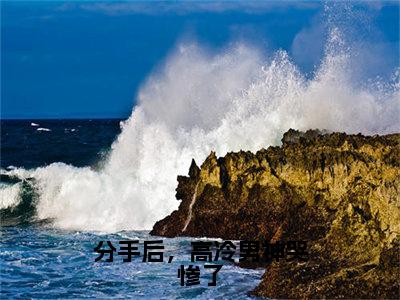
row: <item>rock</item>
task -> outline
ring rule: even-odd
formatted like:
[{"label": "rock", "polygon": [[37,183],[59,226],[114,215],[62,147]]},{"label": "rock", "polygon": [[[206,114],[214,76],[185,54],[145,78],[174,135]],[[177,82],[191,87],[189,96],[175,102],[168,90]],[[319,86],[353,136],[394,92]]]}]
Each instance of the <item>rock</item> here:
[{"label": "rock", "polygon": [[194,159],[192,159],[191,165],[189,169],[189,177],[194,179],[198,179],[200,174],[200,169],[197,165]]},{"label": "rock", "polygon": [[282,146],[263,149],[254,154],[250,152],[229,153],[218,159],[213,151],[199,169],[193,160],[188,177],[178,175],[177,199],[182,201],[178,210],[155,224],[151,234],[170,237],[179,236],[202,236],[241,240],[262,240],[271,241],[304,240],[308,242],[309,260],[305,263],[283,261],[265,265],[266,270],[261,283],[251,294],[271,298],[399,298],[400,208],[400,134],[381,136],[348,135],[344,133],[330,133],[314,130],[303,132],[290,129],[282,138]]}]

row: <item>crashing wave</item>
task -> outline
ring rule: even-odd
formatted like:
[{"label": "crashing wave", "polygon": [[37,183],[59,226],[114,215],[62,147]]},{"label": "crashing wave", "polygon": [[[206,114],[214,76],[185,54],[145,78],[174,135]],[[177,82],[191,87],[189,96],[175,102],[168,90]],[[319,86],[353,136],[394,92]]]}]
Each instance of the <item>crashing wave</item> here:
[{"label": "crashing wave", "polygon": [[[302,130],[317,128],[350,133],[381,134],[400,131],[400,116],[399,71],[391,82],[361,83],[353,81],[354,75],[351,67],[352,53],[344,44],[340,31],[333,28],[327,43],[324,58],[312,78],[305,77],[293,63],[285,51],[279,50],[271,57],[264,57],[258,50],[242,44],[217,54],[210,54],[197,45],[182,45],[168,58],[164,66],[149,78],[138,94],[137,103],[130,118],[122,124],[122,132],[112,146],[110,154],[100,170],[73,167],[62,163],[55,163],[48,166],[31,170],[17,169],[2,172],[8,176],[14,176],[23,181],[34,177],[35,201],[35,219],[40,220],[53,220],[53,225],[64,229],[113,231],[151,228],[155,221],[161,219],[177,208],[178,204],[174,197],[177,174],[185,174],[192,157],[201,162],[212,149],[220,156],[229,151],[247,150],[255,151],[261,148],[279,144],[281,135],[290,128]],[[23,193],[20,183],[1,189],[2,197],[15,197],[17,191]]]}]

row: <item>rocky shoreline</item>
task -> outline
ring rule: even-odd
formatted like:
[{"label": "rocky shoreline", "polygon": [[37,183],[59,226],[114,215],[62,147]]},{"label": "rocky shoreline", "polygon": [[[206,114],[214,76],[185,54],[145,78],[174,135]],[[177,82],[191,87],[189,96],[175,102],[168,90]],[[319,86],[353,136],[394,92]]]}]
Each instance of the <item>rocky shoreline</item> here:
[{"label": "rocky shoreline", "polygon": [[266,268],[261,284],[251,293],[258,296],[274,298],[399,298],[400,282],[400,134],[381,136],[348,135],[344,133],[325,133],[315,130],[301,132],[290,129],[282,138],[282,146],[263,149],[254,154],[250,152],[229,153],[219,158],[212,152],[199,168],[193,160],[187,176],[178,176],[177,199],[182,200],[178,210],[155,224],[151,234],[169,237],[182,236],[202,236],[241,240],[257,240],[274,241],[303,240],[308,242],[309,258],[307,262],[275,262],[261,266]]}]

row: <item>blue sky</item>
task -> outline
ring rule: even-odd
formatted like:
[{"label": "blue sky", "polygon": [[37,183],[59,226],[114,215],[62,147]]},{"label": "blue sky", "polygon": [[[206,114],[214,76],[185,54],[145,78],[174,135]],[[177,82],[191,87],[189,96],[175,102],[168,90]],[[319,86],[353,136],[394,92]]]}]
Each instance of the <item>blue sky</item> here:
[{"label": "blue sky", "polygon": [[[54,1],[1,1],[1,24],[1,118],[92,118],[125,117],[130,115],[138,89],[146,78],[165,58],[180,41],[190,40],[216,51],[236,41],[246,41],[268,52],[281,48],[288,51],[301,70],[310,74],[322,55],[325,33],[323,24],[324,16],[324,4],[317,2],[125,2],[74,1],[70,2]],[[355,28],[352,38],[365,40],[376,56],[382,57],[379,66],[366,71],[369,76],[386,76],[399,66],[398,56],[399,46],[399,6],[396,1],[388,2],[366,2],[355,4],[352,10],[360,20],[348,27]],[[364,22],[368,18],[368,26]]]}]

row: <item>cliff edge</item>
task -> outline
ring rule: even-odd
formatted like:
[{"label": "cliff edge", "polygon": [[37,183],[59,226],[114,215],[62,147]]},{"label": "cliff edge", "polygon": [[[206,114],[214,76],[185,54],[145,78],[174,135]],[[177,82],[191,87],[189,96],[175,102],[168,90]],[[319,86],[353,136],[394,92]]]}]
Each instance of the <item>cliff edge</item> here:
[{"label": "cliff edge", "polygon": [[265,265],[266,271],[260,284],[251,294],[271,298],[399,298],[400,292],[400,134],[381,136],[348,135],[344,133],[325,133],[315,130],[300,132],[291,129],[283,135],[282,146],[259,150],[256,154],[249,152],[230,153],[218,159],[212,152],[199,168],[193,160],[188,176],[178,176],[177,199],[182,200],[178,210],[155,224],[151,234],[170,237],[179,236],[197,236],[218,237],[223,239],[280,241],[295,240],[307,241],[309,256],[308,262],[288,261],[273,262]]}]

